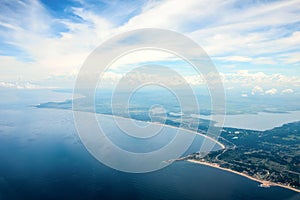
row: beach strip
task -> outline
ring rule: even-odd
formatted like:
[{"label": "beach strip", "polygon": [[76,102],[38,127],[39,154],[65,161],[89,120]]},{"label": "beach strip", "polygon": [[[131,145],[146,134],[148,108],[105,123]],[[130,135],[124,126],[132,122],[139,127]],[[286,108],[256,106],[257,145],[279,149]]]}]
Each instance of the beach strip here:
[{"label": "beach strip", "polygon": [[198,164],[205,165],[211,167],[212,167],[226,171],[237,174],[241,176],[243,176],[254,181],[261,183],[261,185],[262,187],[277,186],[289,189],[297,192],[300,193],[300,190],[296,188],[294,188],[290,186],[280,184],[258,179],[243,173],[239,172],[226,168],[220,167],[218,164],[210,163],[198,160],[188,159],[186,161]]}]

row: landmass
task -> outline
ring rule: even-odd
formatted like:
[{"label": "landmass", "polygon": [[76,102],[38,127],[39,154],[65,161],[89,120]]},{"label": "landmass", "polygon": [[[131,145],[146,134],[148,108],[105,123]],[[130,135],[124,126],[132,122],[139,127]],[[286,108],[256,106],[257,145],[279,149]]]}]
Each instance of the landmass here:
[{"label": "landmass", "polygon": [[207,165],[242,175],[253,180],[260,182],[262,187],[279,186],[294,190],[300,193],[300,122],[294,122],[266,131],[258,131],[230,128],[224,128],[221,134],[221,138],[227,140],[235,145],[227,145],[224,149],[217,151],[208,153],[203,155],[196,153],[186,157],[186,160],[197,163]]}]

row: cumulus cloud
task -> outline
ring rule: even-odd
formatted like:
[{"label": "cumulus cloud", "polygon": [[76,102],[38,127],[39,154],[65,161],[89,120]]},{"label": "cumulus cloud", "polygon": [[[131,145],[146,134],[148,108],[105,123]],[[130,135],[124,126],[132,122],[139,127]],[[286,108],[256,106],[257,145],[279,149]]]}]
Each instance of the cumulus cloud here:
[{"label": "cumulus cloud", "polygon": [[278,90],[274,88],[268,90],[267,91],[266,89],[265,94],[273,95],[276,94]]},{"label": "cumulus cloud", "polygon": [[252,95],[259,94],[261,95],[264,94],[264,89],[263,88],[259,86],[255,86],[252,90],[251,93]]},{"label": "cumulus cloud", "polygon": [[230,84],[237,84],[241,86],[249,87],[258,85],[262,85],[265,87],[275,87],[285,85],[289,85],[295,87],[299,87],[300,85],[300,77],[296,76],[288,76],[281,74],[277,73],[273,74],[267,74],[263,72],[249,72],[249,70],[239,70],[235,73],[229,73],[223,74],[224,78],[224,82]]},{"label": "cumulus cloud", "polygon": [[28,82],[24,82],[20,83],[20,82],[15,83],[5,82],[0,82],[0,88],[4,88],[17,89],[26,89],[30,90],[39,89],[52,89],[55,87],[46,87],[34,84]]},{"label": "cumulus cloud", "polygon": [[294,93],[294,90],[292,89],[285,89],[280,92],[283,94],[289,94]]},{"label": "cumulus cloud", "polygon": [[[260,72],[251,73],[247,70],[240,70],[235,73],[220,73],[218,77],[222,80],[226,87],[226,90],[235,90],[243,88],[250,89],[250,93],[253,95],[258,94],[271,94],[276,93],[279,91],[274,92],[274,88],[280,88],[288,85],[296,88],[300,86],[300,78],[295,76],[285,76],[281,74],[267,74]],[[179,86],[186,83],[192,86],[197,86],[206,85],[205,76],[208,81],[214,81],[217,75],[212,75],[204,76],[200,74],[181,74],[179,70],[178,74],[183,77],[179,78],[174,76],[170,78],[166,78],[167,74],[164,74],[164,70],[157,71],[154,69],[149,71],[150,67],[146,70],[138,70],[137,72],[131,73],[131,68],[126,71],[121,71],[115,70],[106,72],[101,79],[101,83],[105,85],[112,85],[118,83],[125,75],[128,82],[142,82],[144,81],[171,84],[174,86]],[[292,93],[295,91],[291,89],[285,89],[280,93]],[[271,88],[270,90],[264,91],[263,87],[266,88]],[[171,79],[171,83],[169,83]],[[130,73],[127,75],[125,74]]]}]

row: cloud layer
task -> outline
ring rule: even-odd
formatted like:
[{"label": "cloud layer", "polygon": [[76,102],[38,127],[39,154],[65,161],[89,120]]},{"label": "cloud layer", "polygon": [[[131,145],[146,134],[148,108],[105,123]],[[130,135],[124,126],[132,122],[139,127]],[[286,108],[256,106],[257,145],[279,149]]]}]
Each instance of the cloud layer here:
[{"label": "cloud layer", "polygon": [[[101,1],[97,3],[89,0],[75,0],[67,4],[63,0],[59,8],[34,0],[12,1],[6,0],[0,2],[0,63],[1,69],[0,80],[7,83],[14,83],[20,78],[24,81],[59,87],[71,87],[82,64],[92,50],[102,42],[114,35],[130,30],[141,28],[162,28],[178,31],[190,37],[201,45],[211,57],[221,74],[225,83],[234,88],[241,87],[255,88],[256,86],[267,89],[263,93],[270,94],[280,93],[279,88],[283,88],[282,93],[291,94],[300,87],[300,59],[300,13],[299,0],[273,1],[268,2],[231,0],[227,1],[191,0],[183,3],[179,0],[153,1],[146,1],[127,3]],[[119,64],[120,66],[138,63],[149,57],[140,53]],[[188,82],[194,85],[203,85],[203,80],[195,75],[188,73],[184,75]],[[148,61],[165,61],[175,58],[158,53],[153,55]],[[122,76],[122,71],[115,70],[106,75],[107,80],[111,81]]]}]

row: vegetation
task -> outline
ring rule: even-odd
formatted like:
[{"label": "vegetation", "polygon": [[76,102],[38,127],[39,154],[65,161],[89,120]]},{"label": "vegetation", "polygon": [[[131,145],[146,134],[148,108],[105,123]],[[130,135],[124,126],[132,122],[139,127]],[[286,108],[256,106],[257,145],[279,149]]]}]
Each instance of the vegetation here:
[{"label": "vegetation", "polygon": [[265,131],[258,131],[229,128],[225,128],[220,136],[237,145],[233,147],[232,146],[228,147],[224,150],[209,153],[209,154],[202,158],[195,156],[194,159],[199,159],[211,163],[216,163],[220,165],[220,167],[228,168],[236,171],[244,173],[259,179],[289,186],[300,189],[300,122],[296,122],[294,123],[286,124],[280,127]]}]

